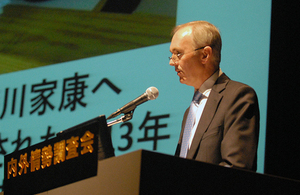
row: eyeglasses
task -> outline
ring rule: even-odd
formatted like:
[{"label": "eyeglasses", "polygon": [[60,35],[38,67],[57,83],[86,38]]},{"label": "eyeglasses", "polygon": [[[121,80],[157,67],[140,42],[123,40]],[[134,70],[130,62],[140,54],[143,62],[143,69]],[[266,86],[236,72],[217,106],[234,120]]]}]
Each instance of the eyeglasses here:
[{"label": "eyeglasses", "polygon": [[[206,46],[202,47],[201,47],[194,50],[190,52],[184,53],[172,54],[172,56],[167,58],[169,58],[170,61],[171,59],[175,62],[176,62],[180,60],[184,54],[190,53],[201,49],[204,49]],[[173,58],[173,54],[175,57],[176,58]]]}]

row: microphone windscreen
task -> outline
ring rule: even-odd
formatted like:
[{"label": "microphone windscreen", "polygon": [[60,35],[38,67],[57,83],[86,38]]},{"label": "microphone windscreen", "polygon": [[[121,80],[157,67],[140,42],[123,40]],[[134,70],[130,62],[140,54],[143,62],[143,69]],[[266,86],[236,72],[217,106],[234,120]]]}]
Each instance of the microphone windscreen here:
[{"label": "microphone windscreen", "polygon": [[159,94],[159,92],[157,88],[155,87],[149,87],[146,91],[147,96],[148,100],[153,100],[157,98]]}]

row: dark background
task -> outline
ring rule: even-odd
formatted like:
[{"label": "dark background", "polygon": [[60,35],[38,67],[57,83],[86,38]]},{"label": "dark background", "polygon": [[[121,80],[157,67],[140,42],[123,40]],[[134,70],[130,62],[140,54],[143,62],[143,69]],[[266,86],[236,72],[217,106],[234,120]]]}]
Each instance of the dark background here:
[{"label": "dark background", "polygon": [[299,167],[300,163],[300,127],[298,91],[299,87],[299,82],[298,78],[299,70],[299,40],[298,36],[299,32],[299,2],[295,1],[276,1],[272,0],[271,32],[270,61],[269,68],[269,86],[268,97],[267,120],[266,151],[265,156],[265,173],[294,179],[300,180],[300,171]]}]

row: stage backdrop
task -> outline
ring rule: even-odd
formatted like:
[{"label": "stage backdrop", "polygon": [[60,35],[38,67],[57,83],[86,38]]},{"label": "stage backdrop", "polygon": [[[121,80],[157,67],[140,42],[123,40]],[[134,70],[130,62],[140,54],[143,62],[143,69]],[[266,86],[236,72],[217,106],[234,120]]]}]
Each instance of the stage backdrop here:
[{"label": "stage backdrop", "polygon": [[270,30],[271,0],[264,1],[254,0],[241,1],[237,0],[228,1],[170,0],[164,1],[134,0],[129,4],[116,6],[112,1],[80,0],[31,2],[19,0],[1,1],[0,29],[1,33],[0,56],[0,173],[0,179],[3,179],[3,156],[7,154],[50,138],[58,132],[103,114],[107,116],[143,93],[148,87],[155,86],[159,91],[159,97],[136,108],[132,121],[112,126],[112,139],[116,155],[124,154],[141,148],[173,155],[177,145],[183,114],[189,103],[193,94],[193,88],[179,83],[174,67],[168,65],[170,38],[170,32],[173,26],[195,20],[205,20],[214,24],[220,29],[223,41],[221,69],[232,79],[246,83],[256,90],[259,100],[261,117],[258,162],[258,172],[263,173],[265,140],[268,74]]}]

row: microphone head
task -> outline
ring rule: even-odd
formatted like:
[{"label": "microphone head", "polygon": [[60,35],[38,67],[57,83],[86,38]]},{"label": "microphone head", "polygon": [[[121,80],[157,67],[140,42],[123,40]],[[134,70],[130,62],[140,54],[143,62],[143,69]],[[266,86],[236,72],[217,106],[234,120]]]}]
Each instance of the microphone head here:
[{"label": "microphone head", "polygon": [[159,94],[159,92],[157,88],[155,87],[150,87],[146,90],[145,94],[146,93],[148,100],[153,100],[157,98]]}]

